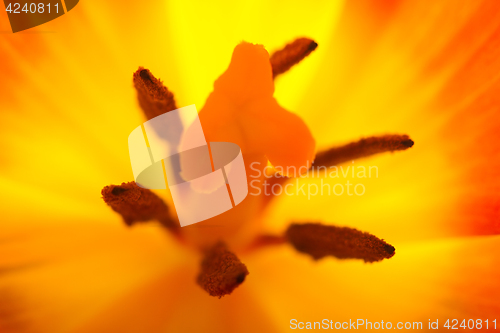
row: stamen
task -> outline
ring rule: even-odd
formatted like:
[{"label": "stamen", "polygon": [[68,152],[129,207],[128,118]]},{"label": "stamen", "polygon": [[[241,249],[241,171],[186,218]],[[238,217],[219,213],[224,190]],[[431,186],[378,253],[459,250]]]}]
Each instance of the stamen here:
[{"label": "stamen", "polygon": [[314,40],[307,38],[300,38],[288,44],[282,49],[273,53],[270,58],[270,60],[273,72],[273,77],[274,77],[287,71],[293,66],[298,63],[316,49],[318,45]]},{"label": "stamen", "polygon": [[314,166],[325,166],[327,167],[337,165],[341,163],[369,156],[380,153],[406,150],[414,145],[414,141],[411,140],[408,135],[387,135],[383,136],[365,138],[355,142],[339,147],[329,149],[318,153],[314,161]]},{"label": "stamen", "polygon": [[177,109],[173,94],[163,84],[160,80],[155,78],[148,69],[144,69],[143,67],[141,67],[133,74],[133,82],[137,91],[139,103],[145,114],[148,120],[167,112]]},{"label": "stamen", "polygon": [[135,182],[131,182],[118,185],[110,185],[103,188],[101,192],[103,200],[116,212],[120,214],[127,225],[131,226],[137,222],[153,220],[157,220],[165,227],[173,229],[178,229],[178,225],[170,215],[168,207],[159,197],[150,190],[139,187]]},{"label": "stamen", "polygon": [[286,237],[296,250],[310,255],[316,260],[328,256],[333,256],[342,259],[347,259],[351,258],[364,260],[366,262],[376,262],[387,258],[391,258],[395,253],[395,248],[384,241],[368,233],[351,228],[345,227],[328,226],[317,223],[310,223],[306,224],[294,224],[290,225],[286,233]]},{"label": "stamen", "polygon": [[220,298],[225,295],[229,294],[244,281],[246,277],[249,273],[245,265],[239,260],[235,254],[229,251],[224,243],[219,242],[209,250],[206,253],[201,265],[201,271],[197,279],[197,283],[212,296],[217,296]]}]

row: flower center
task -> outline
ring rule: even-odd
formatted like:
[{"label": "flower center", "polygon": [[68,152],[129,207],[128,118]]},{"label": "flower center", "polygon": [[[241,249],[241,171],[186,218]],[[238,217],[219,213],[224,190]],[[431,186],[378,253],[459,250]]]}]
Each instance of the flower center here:
[{"label": "flower center", "polygon": [[[139,187],[135,182],[105,186],[101,192],[105,202],[120,215],[128,226],[141,222],[156,220],[182,242],[198,248],[203,255],[200,272],[197,283],[211,295],[221,297],[230,293],[243,282],[248,274],[248,269],[230,249],[243,252],[288,243],[298,251],[309,255],[316,260],[328,256],[344,259],[352,258],[370,262],[391,258],[395,253],[395,248],[384,241],[370,234],[350,228],[313,223],[291,224],[282,235],[260,235],[260,221],[264,207],[272,200],[273,195],[250,195],[233,209],[205,221],[180,228],[167,204],[150,190]],[[263,47],[245,43],[240,44],[236,48],[228,70],[215,82],[213,91],[199,115],[208,142],[223,141],[236,143],[241,147],[249,184],[258,175],[262,181],[268,161],[284,170],[290,167],[295,171],[305,166],[311,167],[314,157],[315,145],[311,133],[299,117],[281,108],[273,97],[274,87],[273,78],[285,72],[316,49],[317,44],[310,39],[300,38],[276,52],[270,57]],[[314,161],[316,167],[327,167],[380,153],[407,149],[413,146],[413,141],[406,135],[387,135],[362,139],[344,146],[332,148],[318,153]],[[167,112],[177,109],[173,94],[147,69],[141,67],[133,74],[133,80],[138,96],[138,101],[148,120]],[[289,178],[276,176],[266,180],[272,184],[284,183]]]}]

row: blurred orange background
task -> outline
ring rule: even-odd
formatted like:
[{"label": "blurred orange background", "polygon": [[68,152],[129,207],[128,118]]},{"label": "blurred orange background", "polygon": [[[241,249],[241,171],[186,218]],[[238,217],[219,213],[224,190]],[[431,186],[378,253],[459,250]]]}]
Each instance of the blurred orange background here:
[{"label": "blurred orange background", "polygon": [[[135,2],[82,0],[74,9],[58,19],[12,35],[5,11],[0,19],[0,332],[288,332],[290,318],[301,321],[362,319],[392,321],[424,321],[440,319],[500,319],[498,280],[500,276],[499,159],[500,13],[498,1],[420,1],[414,0],[202,2],[168,1]],[[281,105],[304,119],[314,136],[319,150],[372,135],[391,133],[409,134],[416,144],[408,151],[356,161],[356,165],[378,166],[380,177],[362,180],[367,192],[362,196],[279,197],[265,213],[262,232],[282,232],[291,221],[316,221],[358,228],[382,237],[397,248],[396,257],[377,264],[326,259],[316,263],[285,245],[240,257],[250,269],[250,276],[232,295],[219,299],[209,297],[194,281],[199,267],[199,255],[192,249],[181,246],[156,225],[147,224],[129,229],[99,196],[103,186],[133,180],[127,145],[128,133],[144,121],[132,84],[132,74],[140,65],[149,68],[175,95],[178,107],[194,104],[200,109],[213,88],[213,82],[227,68],[234,48],[241,40],[264,45],[270,53],[301,36],[312,38],[320,45],[314,53],[275,81],[275,97]],[[302,179],[307,185],[320,179]]]}]

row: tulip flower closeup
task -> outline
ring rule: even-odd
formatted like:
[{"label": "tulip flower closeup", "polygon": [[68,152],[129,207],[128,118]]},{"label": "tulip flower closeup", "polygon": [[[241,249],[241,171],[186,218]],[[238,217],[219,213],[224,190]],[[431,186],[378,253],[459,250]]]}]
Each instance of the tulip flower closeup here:
[{"label": "tulip flower closeup", "polygon": [[[496,143],[500,126],[500,5],[496,0],[466,1],[376,0],[273,3],[265,1],[247,3],[162,1],[130,3],[86,0],[61,17],[37,27],[12,34],[6,14],[0,15],[0,149],[0,333],[199,332],[282,332],[297,329],[372,329],[440,330],[461,329],[493,331],[500,328],[500,181],[500,146]],[[247,198],[229,211],[202,222],[180,228],[169,190],[147,190],[134,183],[126,140],[132,130],[149,119],[190,104],[196,104],[207,141],[233,142],[241,148],[249,187]]]}]

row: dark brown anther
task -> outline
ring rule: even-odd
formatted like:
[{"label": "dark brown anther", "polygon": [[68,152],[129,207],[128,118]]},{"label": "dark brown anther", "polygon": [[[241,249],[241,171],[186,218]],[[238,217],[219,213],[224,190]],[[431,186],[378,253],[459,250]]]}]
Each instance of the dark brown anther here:
[{"label": "dark brown anther", "polygon": [[300,38],[288,44],[282,49],[273,53],[270,58],[270,60],[273,72],[273,77],[274,77],[287,71],[293,66],[297,64],[317,48],[318,44],[314,40],[307,38]]},{"label": "dark brown anther", "polygon": [[297,251],[308,254],[317,260],[326,256],[333,256],[340,259],[361,259],[367,262],[374,262],[393,257],[395,253],[395,248],[384,241],[366,232],[363,232],[352,228],[324,225],[317,223],[308,223],[306,224],[293,224],[289,226],[286,233],[286,237],[290,243],[294,246]]},{"label": "dark brown anther", "polygon": [[140,71],[140,74],[141,78],[147,81],[152,82],[151,77],[149,75],[148,70],[144,69]]},{"label": "dark brown anther", "polygon": [[118,185],[110,185],[103,188],[101,192],[103,200],[116,212],[120,214],[127,225],[131,226],[136,223],[152,220],[158,220],[164,226],[168,228],[178,228],[177,222],[170,216],[168,206],[155,194],[150,190],[139,187],[135,182],[131,182]]},{"label": "dark brown anther", "polygon": [[332,148],[318,153],[314,161],[314,166],[333,166],[342,163],[361,158],[366,157],[380,153],[406,150],[414,145],[414,142],[410,139],[408,135],[384,135],[386,136],[381,136],[365,138],[355,142],[339,147]]},{"label": "dark brown anther", "polygon": [[116,186],[111,190],[111,193],[115,196],[117,196],[127,191],[127,189],[122,187]]},{"label": "dark brown anther", "polygon": [[229,294],[244,281],[246,277],[249,273],[246,267],[238,258],[235,254],[229,251],[224,243],[219,242],[206,252],[201,264],[201,271],[197,279],[197,283],[212,296],[216,296],[220,298],[225,295]]},{"label": "dark brown anther", "polygon": [[410,139],[405,140],[401,141],[401,144],[406,147],[409,148],[410,148],[414,145],[414,141]]},{"label": "dark brown anther", "polygon": [[168,90],[159,79],[155,78],[148,69],[144,69],[143,67],[141,67],[133,74],[133,82],[137,92],[139,103],[144,112],[145,115],[148,120],[167,112],[177,109],[173,94],[173,93]]}]

